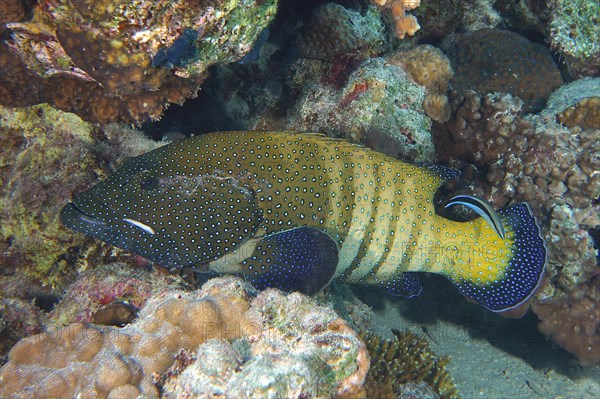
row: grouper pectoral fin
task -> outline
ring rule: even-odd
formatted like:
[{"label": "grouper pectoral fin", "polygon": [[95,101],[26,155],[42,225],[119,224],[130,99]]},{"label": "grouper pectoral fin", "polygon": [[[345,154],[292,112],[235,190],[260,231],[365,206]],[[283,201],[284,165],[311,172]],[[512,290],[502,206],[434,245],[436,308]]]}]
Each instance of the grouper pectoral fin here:
[{"label": "grouper pectoral fin", "polygon": [[257,243],[251,256],[242,262],[243,275],[258,289],[272,287],[288,291],[299,291],[306,294],[312,294],[317,292],[327,285],[333,277],[338,263],[338,249],[334,240],[327,234],[317,229],[308,227],[301,227],[265,236]]}]

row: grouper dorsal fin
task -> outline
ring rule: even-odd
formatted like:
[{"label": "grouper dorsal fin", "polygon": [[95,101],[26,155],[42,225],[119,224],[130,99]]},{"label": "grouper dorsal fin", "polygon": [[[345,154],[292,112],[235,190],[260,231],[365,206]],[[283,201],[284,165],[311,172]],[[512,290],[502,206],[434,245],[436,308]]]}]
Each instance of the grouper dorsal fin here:
[{"label": "grouper dorsal fin", "polygon": [[336,244],[330,236],[318,229],[307,227],[297,228],[265,236],[257,244],[251,256],[242,262],[243,274],[255,287],[262,290],[268,287],[272,287],[288,291],[298,291],[308,294],[314,294],[327,285],[334,276],[338,262],[338,249]]}]

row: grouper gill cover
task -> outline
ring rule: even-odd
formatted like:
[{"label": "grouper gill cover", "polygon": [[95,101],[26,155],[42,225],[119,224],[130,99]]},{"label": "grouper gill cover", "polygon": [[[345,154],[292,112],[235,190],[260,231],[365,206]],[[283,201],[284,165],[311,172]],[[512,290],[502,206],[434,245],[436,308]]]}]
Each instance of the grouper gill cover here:
[{"label": "grouper gill cover", "polygon": [[[199,270],[220,273],[241,273],[259,289],[270,286],[309,293],[317,292],[335,278],[351,283],[371,286],[407,297],[418,295],[421,290],[416,272],[430,272],[444,275],[464,294],[493,311],[509,310],[527,300],[538,285],[545,266],[546,249],[528,205],[520,203],[496,212],[490,206],[481,206],[481,217],[468,222],[458,222],[436,215],[432,196],[452,171],[441,168],[427,168],[411,165],[348,142],[313,133],[273,132],[222,132],[202,135],[167,145],[140,156],[126,160],[112,176],[89,190],[75,195],[72,203],[66,205],[61,214],[63,225],[172,268],[194,266]],[[478,209],[478,201],[461,198],[459,202]]]}]

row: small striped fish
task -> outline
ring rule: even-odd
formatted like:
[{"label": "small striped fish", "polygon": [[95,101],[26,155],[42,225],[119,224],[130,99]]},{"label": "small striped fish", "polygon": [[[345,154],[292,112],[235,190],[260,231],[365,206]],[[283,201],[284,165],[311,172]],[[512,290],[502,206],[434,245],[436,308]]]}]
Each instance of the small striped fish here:
[{"label": "small striped fish", "polygon": [[538,285],[545,266],[546,251],[539,229],[527,205],[523,203],[496,212],[482,200],[465,196],[458,197],[449,204],[465,204],[483,217],[467,222],[456,222],[437,215],[434,210],[433,194],[452,171],[411,165],[348,142],[313,133],[273,132],[222,132],[202,135],[161,147],[144,155],[126,160],[111,177],[76,197],[61,212],[61,221],[66,226],[173,268],[190,266],[219,273],[242,273],[258,288],[272,287],[315,293],[336,277],[350,283],[372,286],[406,297],[418,295],[421,289],[415,272],[438,273],[450,279],[461,292],[493,311],[503,311],[517,306],[528,299]]}]

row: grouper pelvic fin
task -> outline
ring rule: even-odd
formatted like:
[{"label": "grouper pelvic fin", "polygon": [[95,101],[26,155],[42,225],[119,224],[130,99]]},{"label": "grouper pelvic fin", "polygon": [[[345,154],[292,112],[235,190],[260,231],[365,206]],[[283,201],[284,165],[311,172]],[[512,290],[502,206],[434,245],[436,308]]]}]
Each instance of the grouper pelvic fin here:
[{"label": "grouper pelvic fin", "polygon": [[242,262],[243,273],[252,285],[261,290],[269,287],[273,287],[287,291],[298,291],[308,294],[314,294],[327,285],[333,277],[338,263],[338,249],[336,244],[330,236],[318,229],[307,227],[300,227],[266,236],[258,242],[251,256]]},{"label": "grouper pelvic fin", "polygon": [[399,273],[396,275],[385,281],[380,282],[373,286],[390,294],[396,296],[400,296],[406,298],[410,298],[419,296],[422,290],[419,279],[415,273],[406,272],[404,273]]}]

